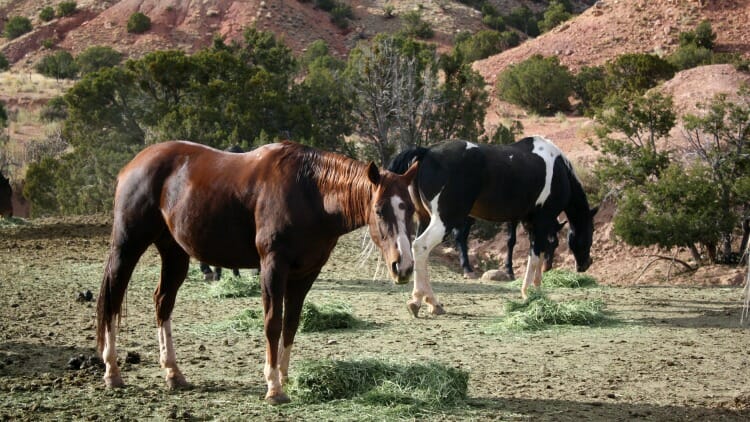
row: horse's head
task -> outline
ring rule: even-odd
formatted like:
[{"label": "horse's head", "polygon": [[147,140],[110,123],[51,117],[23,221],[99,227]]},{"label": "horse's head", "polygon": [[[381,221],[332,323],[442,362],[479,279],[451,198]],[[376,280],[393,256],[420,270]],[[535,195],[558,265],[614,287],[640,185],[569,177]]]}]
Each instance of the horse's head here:
[{"label": "horse's head", "polygon": [[371,162],[368,169],[368,178],[375,186],[371,202],[368,223],[371,238],[381,251],[392,278],[396,284],[402,284],[407,282],[413,270],[414,261],[412,256],[411,241],[414,234],[414,224],[413,220],[414,208],[409,191],[409,186],[417,172],[417,164],[413,164],[402,176],[386,170],[382,172]]},{"label": "horse's head", "polygon": [[583,272],[588,269],[592,262],[590,255],[590,251],[593,239],[593,218],[599,208],[595,206],[592,210],[587,210],[588,214],[583,224],[579,224],[574,227],[571,224],[571,229],[568,235],[568,245],[574,256],[576,261],[576,268],[578,272]]},{"label": "horse's head", "polygon": [[0,173],[0,215],[6,218],[12,217],[13,213],[12,201],[12,189],[9,180],[4,176]]}]

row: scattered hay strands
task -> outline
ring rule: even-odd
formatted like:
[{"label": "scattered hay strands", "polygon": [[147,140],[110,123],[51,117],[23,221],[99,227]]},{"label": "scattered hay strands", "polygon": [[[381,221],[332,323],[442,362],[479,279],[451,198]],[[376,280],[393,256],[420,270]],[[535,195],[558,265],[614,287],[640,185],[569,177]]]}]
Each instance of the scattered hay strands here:
[{"label": "scattered hay strands", "polygon": [[538,290],[530,290],[528,299],[522,302],[509,301],[505,305],[505,316],[492,326],[493,331],[531,331],[545,329],[552,325],[573,325],[577,326],[592,325],[604,321],[605,317],[603,313],[604,303],[598,300],[574,300],[567,302],[555,302],[548,298],[545,294]]},{"label": "scattered hay strands", "polygon": [[468,373],[464,371],[434,362],[419,364],[409,364],[397,363],[375,359],[343,361],[326,360],[301,362],[294,370],[290,389],[295,399],[307,403],[321,403],[335,400],[352,399],[368,404],[383,406],[404,405],[438,407],[455,406],[466,399],[468,383]]},{"label": "scattered hay strands", "polygon": [[[597,287],[598,284],[595,278],[585,273],[579,273],[558,269],[553,269],[542,274],[542,286],[553,288],[582,288]],[[521,287],[522,283],[522,279],[517,279],[509,283],[509,287]]]}]

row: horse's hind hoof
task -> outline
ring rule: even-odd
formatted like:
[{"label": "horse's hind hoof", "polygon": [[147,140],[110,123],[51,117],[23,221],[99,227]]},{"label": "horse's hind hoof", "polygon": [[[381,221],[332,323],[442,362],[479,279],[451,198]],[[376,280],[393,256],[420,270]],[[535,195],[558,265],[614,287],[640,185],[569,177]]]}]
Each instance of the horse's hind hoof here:
[{"label": "horse's hind hoof", "polygon": [[408,302],[407,305],[408,310],[412,313],[413,317],[418,318],[419,308],[420,310],[420,305],[416,303],[412,302]]},{"label": "horse's hind hoof", "polygon": [[105,385],[106,388],[121,388],[125,387],[125,383],[123,381],[122,377],[118,376],[114,376],[110,377],[104,377]]},{"label": "horse's hind hoof", "polygon": [[437,304],[432,308],[431,313],[434,315],[441,315],[446,314],[446,312],[441,304]]},{"label": "horse's hind hoof", "polygon": [[167,388],[170,390],[185,390],[193,388],[191,384],[187,381],[184,376],[179,376],[175,377],[167,378],[166,381]]},{"label": "horse's hind hoof", "polygon": [[279,405],[288,403],[291,401],[289,397],[284,393],[279,393],[274,395],[268,396],[266,396],[265,400],[268,404],[273,405]]}]

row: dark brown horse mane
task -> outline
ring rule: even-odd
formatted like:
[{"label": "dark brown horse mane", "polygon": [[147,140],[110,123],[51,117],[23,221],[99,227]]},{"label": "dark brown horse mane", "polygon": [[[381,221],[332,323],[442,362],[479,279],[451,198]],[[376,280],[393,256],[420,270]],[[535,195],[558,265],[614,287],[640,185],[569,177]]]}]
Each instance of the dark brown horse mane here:
[{"label": "dark brown horse mane", "polygon": [[367,175],[368,165],[337,153],[325,152],[306,148],[303,152],[302,164],[297,176],[299,180],[311,180],[315,182],[318,189],[324,196],[332,195],[341,206],[340,210],[347,232],[367,224],[373,185]]}]

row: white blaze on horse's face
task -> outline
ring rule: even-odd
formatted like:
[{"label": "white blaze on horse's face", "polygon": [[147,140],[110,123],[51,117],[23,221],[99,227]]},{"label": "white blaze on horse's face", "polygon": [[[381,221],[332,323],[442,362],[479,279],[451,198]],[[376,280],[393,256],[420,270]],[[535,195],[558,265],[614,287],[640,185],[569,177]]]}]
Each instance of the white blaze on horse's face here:
[{"label": "white blaze on horse's face", "polygon": [[377,186],[373,198],[369,224],[371,238],[381,251],[393,281],[399,284],[406,283],[411,275],[414,265],[411,247],[411,239],[414,233],[414,224],[413,220],[414,208],[408,188],[416,172],[417,167],[413,166],[402,176],[387,171],[379,175],[372,174],[370,178]]},{"label": "white blaze on horse's face", "polygon": [[542,191],[537,199],[535,204],[539,206],[544,204],[551,193],[554,164],[557,158],[563,154],[551,141],[539,136],[534,136],[534,146],[532,152],[542,158],[545,163],[545,184]]}]

